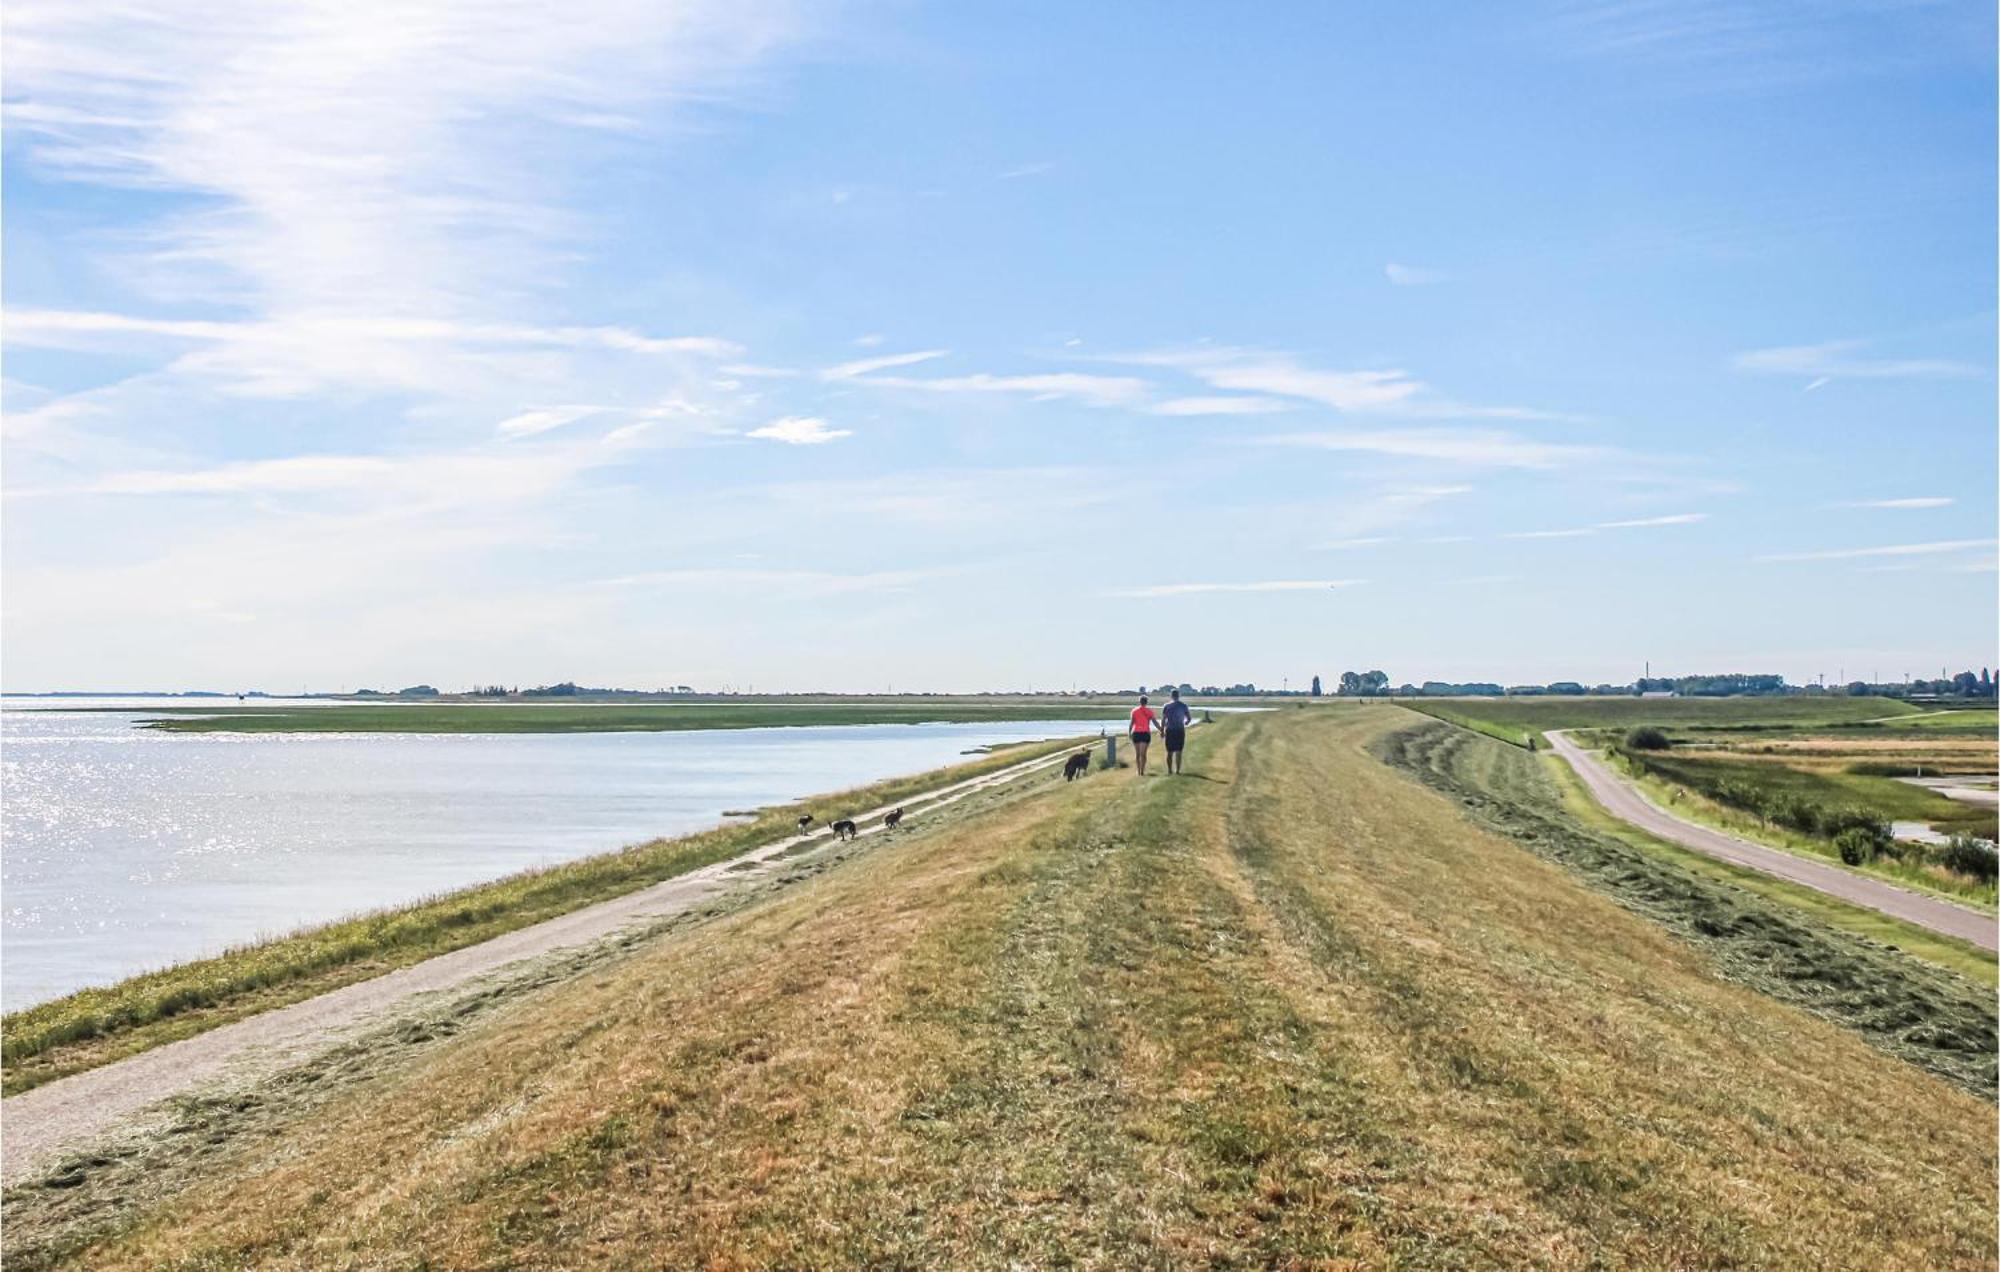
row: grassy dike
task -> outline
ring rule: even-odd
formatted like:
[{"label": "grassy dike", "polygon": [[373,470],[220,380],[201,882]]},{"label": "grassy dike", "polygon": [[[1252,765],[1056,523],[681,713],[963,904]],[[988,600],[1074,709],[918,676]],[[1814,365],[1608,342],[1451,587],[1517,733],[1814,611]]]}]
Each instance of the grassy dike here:
[{"label": "grassy dike", "polygon": [[[1404,712],[1271,712],[1195,732],[1187,778],[1099,774],[875,846],[765,902],[657,940],[473,1022],[401,1069],[363,1066],[356,1087],[193,1167],[173,1189],[96,1199],[91,1235],[68,1239],[42,1221],[64,1198],[37,1192],[9,1196],[9,1267],[556,1266],[1609,1266],[1991,1267],[1992,1104],[1733,974],[1730,962],[1602,889],[1408,768],[1379,761],[1412,726]],[[1488,755],[1433,755],[1453,773],[1478,773]]]},{"label": "grassy dike", "polygon": [[1073,746],[1074,739],[1001,748],[975,761],[758,811],[757,816],[688,836],[662,839],[444,894],[425,901],[342,920],[73,994],[7,1015],[0,1024],[6,1095],[479,942],[734,856],[796,833],[795,819],[802,807],[870,809]]}]

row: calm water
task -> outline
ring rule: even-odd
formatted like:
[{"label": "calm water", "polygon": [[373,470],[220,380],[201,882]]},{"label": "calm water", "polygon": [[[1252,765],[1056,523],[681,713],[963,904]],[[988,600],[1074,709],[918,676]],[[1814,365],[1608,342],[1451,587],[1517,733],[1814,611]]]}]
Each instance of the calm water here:
[{"label": "calm water", "polygon": [[0,709],[4,802],[0,807],[0,999],[9,1011],[89,985],[218,951],[231,944],[640,841],[714,825],[726,809],[746,809],[949,764],[977,745],[1096,732],[1106,720],[790,728],[590,735],[172,734],[137,729],[132,722],[165,703],[132,703],[129,715],[45,709],[90,704],[9,699]]}]

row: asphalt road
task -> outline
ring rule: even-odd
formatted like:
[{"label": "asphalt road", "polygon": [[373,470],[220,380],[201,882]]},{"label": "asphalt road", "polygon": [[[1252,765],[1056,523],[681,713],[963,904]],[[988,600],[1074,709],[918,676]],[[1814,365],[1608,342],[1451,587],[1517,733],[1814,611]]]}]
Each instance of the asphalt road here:
[{"label": "asphalt road", "polygon": [[1553,749],[1574,768],[1599,803],[1616,816],[1656,836],[1732,864],[1748,867],[1977,945],[1989,951],[2000,949],[2000,923],[1992,916],[1831,865],[1810,860],[1693,823],[1660,808],[1597,755],[1576,744],[1560,730],[1546,733]]}]

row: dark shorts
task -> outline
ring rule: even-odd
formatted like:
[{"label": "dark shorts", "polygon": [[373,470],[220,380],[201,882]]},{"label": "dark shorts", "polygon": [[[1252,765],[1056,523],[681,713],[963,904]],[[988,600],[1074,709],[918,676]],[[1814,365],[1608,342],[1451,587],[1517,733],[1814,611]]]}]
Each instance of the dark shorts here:
[{"label": "dark shorts", "polygon": [[1171,753],[1180,751],[1184,748],[1185,734],[1184,727],[1167,726],[1164,730],[1163,737],[1166,750]]},{"label": "dark shorts", "polygon": [[1148,745],[1151,740],[1151,733],[1147,731],[1134,731],[1131,735],[1131,739],[1135,745]]}]

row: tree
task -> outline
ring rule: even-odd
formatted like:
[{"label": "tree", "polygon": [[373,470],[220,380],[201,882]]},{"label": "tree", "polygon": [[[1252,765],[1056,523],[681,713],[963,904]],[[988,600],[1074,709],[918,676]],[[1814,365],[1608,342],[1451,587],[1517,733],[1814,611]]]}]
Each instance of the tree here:
[{"label": "tree", "polygon": [[1351,696],[1358,694],[1362,691],[1362,678],[1357,672],[1347,671],[1341,674],[1339,682],[1338,694]]},{"label": "tree", "polygon": [[1312,696],[1317,697],[1322,695],[1322,686],[1320,677],[1316,674],[1312,677],[1310,691]]},{"label": "tree", "polygon": [[1389,685],[1389,678],[1385,672],[1378,670],[1371,670],[1362,677],[1362,692],[1370,694],[1380,694]]}]

